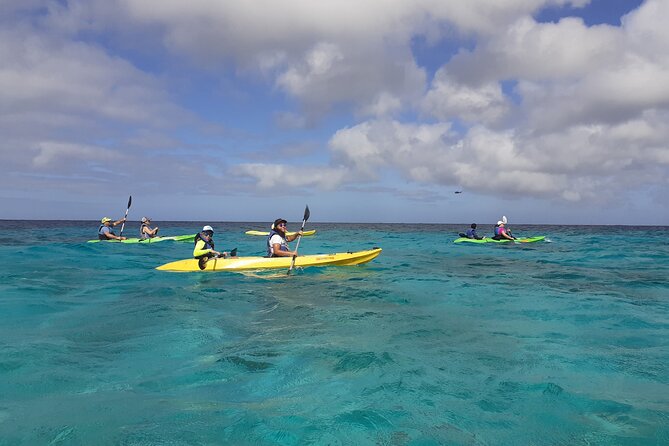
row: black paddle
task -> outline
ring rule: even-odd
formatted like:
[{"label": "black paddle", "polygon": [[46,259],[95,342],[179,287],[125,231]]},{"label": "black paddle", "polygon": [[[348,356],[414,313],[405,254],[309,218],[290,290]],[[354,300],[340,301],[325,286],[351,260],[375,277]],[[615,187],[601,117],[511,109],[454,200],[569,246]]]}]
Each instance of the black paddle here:
[{"label": "black paddle", "polygon": [[[198,261],[198,266],[200,270],[204,270],[208,261],[211,257],[206,256],[201,258]],[[236,257],[237,253],[237,248],[233,248],[229,253],[229,257]],[[217,256],[213,257],[211,258],[220,258]]]},{"label": "black paddle", "polygon": [[[308,205],[305,208],[304,214],[303,221],[300,231],[303,231],[305,226],[306,222],[310,216],[310,213]],[[289,275],[290,275],[293,268],[294,268],[296,257],[296,255],[293,255],[290,267],[287,273]],[[301,238],[301,235],[298,235],[298,238],[295,250],[295,252],[297,252]]]},{"label": "black paddle", "polygon": [[132,202],[132,197],[130,194],[126,210],[124,220],[121,228],[119,237],[121,237],[124,229],[125,219],[127,219],[128,212]]}]

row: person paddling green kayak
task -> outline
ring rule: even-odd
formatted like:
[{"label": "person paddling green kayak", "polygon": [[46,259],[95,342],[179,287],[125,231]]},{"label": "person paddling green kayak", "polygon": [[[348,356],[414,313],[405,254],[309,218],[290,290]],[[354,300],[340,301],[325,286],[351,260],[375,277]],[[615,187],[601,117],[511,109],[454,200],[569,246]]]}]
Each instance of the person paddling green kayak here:
[{"label": "person paddling green kayak", "polygon": [[507,222],[506,217],[503,217],[502,220],[498,221],[494,229],[494,234],[492,238],[495,240],[502,240],[504,239],[513,240],[517,239],[510,233],[512,232],[505,227]]},{"label": "person paddling green kayak", "polygon": [[142,217],[141,221],[140,230],[140,239],[144,240],[156,237],[158,233],[159,229],[158,227],[151,228],[150,223],[151,225],[151,219],[148,217]]},{"label": "person paddling green kayak", "polygon": [[472,223],[470,227],[466,232],[467,233],[459,233],[460,237],[472,239],[481,240],[485,238],[485,236],[479,236],[476,231],[477,225],[476,223]]},{"label": "person paddling green kayak", "polygon": [[98,240],[125,240],[126,237],[116,235],[113,230],[113,227],[126,221],[125,217],[120,219],[116,221],[112,221],[111,217],[105,217],[101,219],[101,224],[98,229]]}]

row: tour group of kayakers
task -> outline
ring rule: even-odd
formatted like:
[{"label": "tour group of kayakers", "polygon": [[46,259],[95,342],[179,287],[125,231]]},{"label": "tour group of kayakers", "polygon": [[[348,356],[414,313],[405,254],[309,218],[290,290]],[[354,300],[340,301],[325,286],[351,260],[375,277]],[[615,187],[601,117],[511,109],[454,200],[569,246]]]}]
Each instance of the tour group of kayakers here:
[{"label": "tour group of kayakers", "polygon": [[[505,239],[512,240],[516,240],[516,237],[512,236],[511,230],[506,227],[507,222],[506,217],[504,217],[496,223],[493,229],[493,235],[491,238],[494,240],[501,240]],[[481,236],[476,232],[477,227],[477,223],[472,223],[469,229],[464,233],[459,233],[460,237],[472,239],[481,240],[486,238],[486,236]]]},{"label": "tour group of kayakers", "polygon": [[[287,233],[287,221],[282,218],[275,219],[266,238],[266,257],[292,257],[294,262],[298,254],[299,239],[303,234],[304,225],[309,217],[309,209],[306,205],[302,226],[299,231],[292,233]],[[193,257],[201,262],[200,269],[204,269],[209,258],[236,258],[236,248],[229,252],[225,251],[221,252],[216,250],[213,238],[214,230],[211,225],[206,225],[193,237],[194,241]],[[130,196],[124,217],[115,221],[108,217],[101,218],[98,230],[98,240],[103,241],[120,241],[129,240],[122,235],[132,201],[132,196]],[[138,242],[145,241],[149,242],[164,239],[176,239],[173,237],[158,237],[159,228],[151,225],[151,218],[144,216],[141,220]],[[507,220],[504,215],[494,228],[494,233],[491,239],[496,241],[517,240],[506,226]],[[469,229],[464,233],[459,234],[462,239],[479,240],[488,239],[484,236],[479,236],[476,231],[477,227],[476,223],[472,223]],[[288,244],[296,239],[298,240],[295,250],[291,250]],[[114,227],[120,224],[122,225],[118,236],[114,231]],[[535,238],[539,240],[544,236]]]},{"label": "tour group of kayakers", "polygon": [[[287,234],[287,220],[278,217],[274,222],[267,238],[266,257],[293,257],[298,255],[297,250],[290,250],[288,243],[293,241],[299,236],[303,235],[303,231]],[[216,257],[236,257],[236,249],[229,252],[220,252],[215,249],[215,244],[213,239],[214,231],[211,225],[206,225],[195,235],[193,257],[197,259],[206,259]],[[127,220],[127,216],[115,221],[108,217],[103,217],[98,230],[98,240],[117,240],[121,241],[128,239],[121,233],[116,235],[113,228],[120,224],[124,225]],[[142,216],[139,232],[139,239],[146,240],[157,237],[159,227],[151,227],[151,218]]]}]

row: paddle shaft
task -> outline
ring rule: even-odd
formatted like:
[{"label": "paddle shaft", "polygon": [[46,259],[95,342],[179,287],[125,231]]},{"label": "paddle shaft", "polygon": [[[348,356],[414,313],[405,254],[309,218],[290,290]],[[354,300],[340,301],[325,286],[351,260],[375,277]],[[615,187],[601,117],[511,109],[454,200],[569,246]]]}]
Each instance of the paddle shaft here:
[{"label": "paddle shaft", "polygon": [[129,198],[126,211],[125,214],[123,223],[121,228],[119,237],[121,237],[124,229],[125,220],[127,219],[128,211],[129,213],[129,209],[131,206],[132,198],[130,195]]},{"label": "paddle shaft", "polygon": [[[202,270],[206,269],[207,264],[210,259],[214,259],[214,265],[213,269],[215,269],[218,258],[220,258],[217,254],[216,256],[210,257],[204,257],[200,259],[199,258],[198,265],[201,271]],[[237,252],[237,248],[235,248],[229,251],[229,257],[236,257]]]},{"label": "paddle shaft", "polygon": [[[290,274],[290,273],[294,267],[297,255],[296,254],[292,256],[291,264],[289,269],[288,274]],[[301,235],[298,235],[298,237],[295,250],[297,253],[297,249],[298,250],[301,238]],[[303,230],[306,222],[306,220],[303,220],[303,224],[302,225],[301,230]]]},{"label": "paddle shaft", "polygon": [[[309,212],[308,204],[305,209],[305,211],[302,225],[300,231],[301,232],[303,231],[306,223],[310,215],[310,210]],[[294,254],[292,258],[290,267],[287,274],[290,275],[291,272],[294,267],[297,254]],[[301,234],[300,234],[297,241],[295,251],[297,253],[301,239]]]}]

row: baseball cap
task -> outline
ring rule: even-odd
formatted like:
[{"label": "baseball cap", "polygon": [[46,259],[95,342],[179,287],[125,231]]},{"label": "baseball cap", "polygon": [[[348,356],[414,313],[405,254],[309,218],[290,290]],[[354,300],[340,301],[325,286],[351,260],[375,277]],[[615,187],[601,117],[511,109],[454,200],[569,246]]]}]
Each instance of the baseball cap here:
[{"label": "baseball cap", "polygon": [[280,218],[275,220],[272,226],[272,229],[276,228],[279,224],[283,223],[287,223],[288,222],[284,219]]}]

